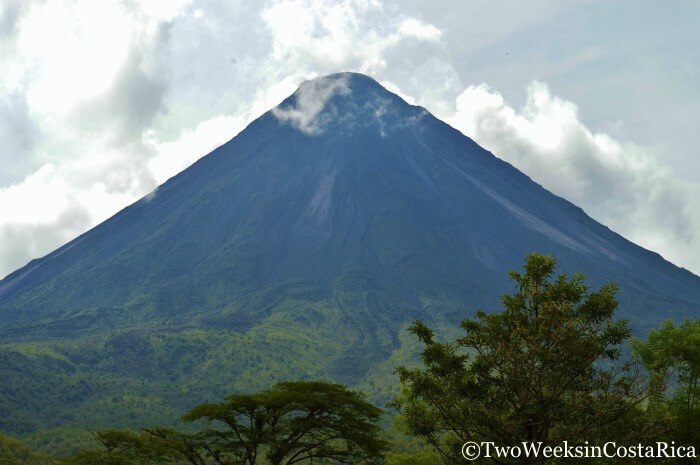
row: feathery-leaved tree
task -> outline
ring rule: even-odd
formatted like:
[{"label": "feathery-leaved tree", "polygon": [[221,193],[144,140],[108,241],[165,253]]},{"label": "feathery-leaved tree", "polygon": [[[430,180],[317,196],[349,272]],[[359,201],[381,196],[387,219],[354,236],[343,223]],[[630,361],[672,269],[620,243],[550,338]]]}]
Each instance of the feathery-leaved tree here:
[{"label": "feathery-leaved tree", "polygon": [[199,440],[206,443],[211,456],[216,457],[229,455],[238,459],[237,464],[254,465],[262,454],[266,463],[273,465],[291,465],[312,460],[346,464],[357,463],[379,463],[387,444],[380,437],[380,429],[376,424],[383,410],[366,402],[362,395],[341,385],[318,382],[282,382],[267,390],[253,394],[228,396],[225,403],[205,404],[196,407],[183,418],[187,421],[204,420],[225,426],[225,429],[208,429],[199,434]]},{"label": "feathery-leaved tree", "polygon": [[583,274],[554,276],[556,262],[554,257],[534,253],[527,257],[523,273],[512,271],[510,276],[517,286],[516,293],[502,296],[503,310],[499,313],[477,312],[474,319],[465,319],[461,324],[465,335],[451,343],[438,342],[432,329],[418,320],[410,329],[425,345],[422,355],[424,368],[398,368],[403,392],[394,404],[403,415],[402,421],[409,433],[426,439],[440,454],[446,463],[464,463],[459,449],[467,441],[486,442],[510,446],[526,441],[557,445],[566,440],[571,442],[613,438],[621,443],[631,435],[652,437],[655,432],[642,420],[643,412],[636,407],[648,396],[647,382],[631,364],[620,360],[621,346],[631,335],[626,320],[614,320],[616,284],[610,283],[591,293],[585,284]]},{"label": "feathery-leaved tree", "polygon": [[275,384],[272,388],[255,393],[230,395],[222,403],[205,403],[194,408],[182,418],[188,422],[203,422],[209,427],[196,433],[184,433],[173,429],[157,428],[144,429],[139,433],[113,430],[97,433],[96,438],[102,446],[101,450],[86,451],[63,463],[72,465],[102,464],[119,465],[151,465],[178,464],[201,465],[254,465],[258,464],[287,465],[316,463],[321,464],[369,464],[380,463],[388,444],[381,437],[381,431],[377,424],[383,410],[364,401],[364,396],[341,385],[318,382],[283,382]]},{"label": "feathery-leaved tree", "polygon": [[[657,395],[652,398],[651,408],[666,411],[671,415],[672,428],[667,438],[683,444],[700,444],[700,387],[697,382],[700,377],[700,319],[691,320],[686,318],[682,323],[676,326],[672,321],[668,320],[658,329],[652,329],[644,342],[633,337],[632,348],[641,359],[649,372]],[[667,398],[668,385],[675,386],[674,392]]]}]

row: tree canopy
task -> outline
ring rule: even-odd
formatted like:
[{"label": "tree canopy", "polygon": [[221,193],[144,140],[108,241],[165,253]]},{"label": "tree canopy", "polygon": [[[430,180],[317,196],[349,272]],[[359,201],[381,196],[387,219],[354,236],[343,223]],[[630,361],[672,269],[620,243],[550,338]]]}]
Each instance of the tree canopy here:
[{"label": "tree canopy", "polygon": [[253,465],[263,463],[273,465],[287,465],[310,463],[347,464],[361,463],[365,464],[380,463],[387,444],[380,436],[381,431],[377,424],[383,410],[366,402],[362,395],[341,385],[318,382],[284,382],[276,384],[270,389],[251,394],[229,395],[222,403],[205,403],[194,408],[182,418],[187,422],[203,422],[209,427],[196,433],[184,433],[173,429],[159,428],[144,429],[139,433],[124,431],[107,431],[96,434],[104,450],[83,452],[66,463],[77,465],[100,463],[123,465],[135,463],[142,465],[158,464],[225,465]]},{"label": "tree canopy", "polygon": [[32,451],[27,445],[16,439],[0,433],[0,464],[5,465],[49,465],[54,462],[50,457],[42,453]]},{"label": "tree canopy", "polygon": [[271,465],[291,465],[313,459],[324,459],[331,463],[373,463],[379,460],[385,447],[385,442],[379,438],[380,430],[376,424],[383,410],[366,402],[361,395],[341,385],[318,382],[286,382],[276,384],[272,389],[249,395],[234,395],[227,397],[226,402],[218,404],[204,404],[196,407],[183,418],[187,421],[206,420],[226,425],[228,429],[224,431],[213,429],[202,431],[199,439],[208,443],[212,455],[231,454],[243,464],[254,464],[261,452]]},{"label": "tree canopy", "polygon": [[446,462],[463,463],[459,448],[467,441],[483,441],[506,445],[518,444],[524,441],[557,444],[564,440],[592,440],[607,436],[623,441],[626,434],[647,434],[638,427],[638,406],[648,395],[647,384],[630,362],[620,360],[622,344],[630,337],[627,321],[614,319],[616,284],[609,283],[592,293],[585,284],[584,274],[554,276],[556,262],[554,257],[534,253],[527,257],[523,273],[514,271],[509,274],[516,286],[516,292],[502,296],[503,310],[497,313],[476,312],[475,318],[462,320],[463,336],[453,342],[438,342],[433,330],[419,320],[409,329],[425,344],[422,354],[423,368],[398,368],[403,390],[395,405],[402,412],[408,433],[424,438],[437,449]]},{"label": "tree canopy", "polygon": [[[697,383],[700,372],[700,319],[690,320],[686,318],[680,325],[676,326],[672,321],[668,320],[658,329],[651,329],[645,342],[634,338],[632,342],[632,347],[650,373],[653,386],[656,388],[656,393],[649,408],[659,411],[666,411],[670,414],[673,427],[670,435],[672,439],[691,444],[700,444],[700,388]],[[665,391],[668,385],[675,386],[675,390],[667,397]]]}]

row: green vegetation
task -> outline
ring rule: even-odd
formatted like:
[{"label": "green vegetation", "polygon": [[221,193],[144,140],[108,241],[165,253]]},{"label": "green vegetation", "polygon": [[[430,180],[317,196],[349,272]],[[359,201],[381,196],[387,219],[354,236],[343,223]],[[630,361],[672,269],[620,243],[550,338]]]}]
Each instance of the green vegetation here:
[{"label": "green vegetation", "polygon": [[53,460],[48,456],[44,454],[32,451],[27,445],[16,439],[0,434],[0,464],[5,465],[49,465],[53,464]]},{"label": "green vegetation", "polygon": [[338,385],[316,382],[286,382],[277,384],[270,389],[253,394],[228,396],[224,403],[198,405],[182,418],[188,422],[206,420],[206,425],[216,425],[194,433],[184,433],[173,429],[155,428],[142,430],[141,434],[124,431],[108,431],[96,434],[103,450],[85,451],[63,462],[67,465],[88,465],[98,463],[152,465],[174,463],[201,465],[213,463],[224,465],[253,465],[263,463],[271,465],[286,465],[314,463],[369,464],[380,463],[387,444],[380,436],[380,429],[376,424],[383,410],[366,402],[361,395]]},{"label": "green vegetation", "polygon": [[[700,412],[698,384],[700,348],[700,320],[668,321],[650,332],[645,340],[631,339],[627,321],[616,319],[616,286],[611,283],[591,292],[582,275],[555,275],[555,258],[534,253],[527,258],[523,273],[511,272],[516,292],[502,296],[503,311],[496,313],[479,312],[461,323],[461,333],[445,325],[434,330],[419,320],[402,333],[384,362],[371,369],[359,384],[372,398],[340,385],[308,379],[321,379],[328,359],[341,353],[347,342],[327,339],[337,308],[309,307],[290,300],[291,313],[274,313],[242,334],[221,329],[147,332],[133,330],[121,331],[104,340],[32,341],[3,345],[0,351],[5,372],[0,393],[1,429],[15,431],[28,444],[0,435],[0,464],[49,465],[54,459],[30,449],[49,451],[65,465],[193,464],[210,465],[381,463],[388,465],[431,465],[464,463],[460,448],[467,441],[518,444],[526,440],[555,445],[562,441],[595,443],[614,440],[619,444],[650,443],[661,439],[687,445],[700,444]],[[377,408],[389,401],[399,414]],[[311,370],[300,359],[313,360],[318,368]],[[265,378],[253,366],[266,366]],[[47,407],[40,402],[47,397],[53,400]],[[310,311],[325,318],[308,318]],[[394,429],[380,430],[393,421]],[[441,342],[440,334],[452,342]]]},{"label": "green vegetation", "polygon": [[425,368],[399,369],[404,392],[396,403],[403,414],[408,433],[425,438],[448,462],[461,461],[461,445],[468,441],[519,444],[524,441],[556,445],[564,441],[617,439],[620,443],[652,438],[657,428],[644,429],[644,437],[639,437],[638,423],[645,420],[639,408],[649,395],[648,385],[629,363],[619,361],[622,345],[631,335],[626,321],[612,319],[617,303],[614,297],[616,286],[611,283],[590,294],[581,274],[553,277],[556,262],[553,257],[533,254],[527,258],[524,274],[510,272],[517,287],[517,293],[502,296],[504,311],[490,314],[478,311],[475,319],[465,319],[461,324],[466,334],[452,343],[437,342],[433,331],[419,320],[409,329],[426,345],[421,355]]},{"label": "green vegetation", "polygon": [[667,415],[670,419],[672,427],[665,436],[669,440],[674,440],[688,444],[700,444],[700,388],[697,383],[700,372],[700,318],[693,321],[686,319],[679,326],[675,326],[672,321],[666,321],[658,330],[652,329],[649,333],[646,341],[632,339],[632,347],[642,360],[645,366],[651,375],[651,382],[656,391],[651,400],[649,409],[660,415]]},{"label": "green vegetation", "polygon": [[[371,340],[361,338],[357,325],[338,308],[290,298],[280,303],[286,311],[272,313],[260,323],[240,332],[224,328],[198,329],[194,328],[140,327],[128,328],[105,335],[100,332],[93,336],[20,342],[5,342],[0,348],[0,430],[20,438],[37,449],[62,454],[74,452],[92,439],[83,432],[112,428],[137,429],[149,423],[175,427],[181,414],[200,402],[214,401],[234,392],[251,392],[269,387],[276,382],[291,379],[337,381],[358,386],[372,395],[372,403],[384,406],[394,388],[393,368],[411,358],[398,339],[395,347],[387,330],[377,323],[376,334],[385,340],[386,352],[378,351]],[[359,364],[348,353],[347,346],[364,353],[364,360],[371,358],[378,367],[371,372],[360,374],[353,379],[344,376],[336,361],[340,356],[351,369]],[[377,365],[385,357],[393,364]]]}]

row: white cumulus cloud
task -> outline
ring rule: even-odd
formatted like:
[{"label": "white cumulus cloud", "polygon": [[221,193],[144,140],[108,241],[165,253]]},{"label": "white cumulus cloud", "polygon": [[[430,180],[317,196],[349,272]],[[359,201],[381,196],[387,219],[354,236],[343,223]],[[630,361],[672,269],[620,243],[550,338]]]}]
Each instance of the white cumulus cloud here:
[{"label": "white cumulus cloud", "polygon": [[160,140],[154,131],[148,131],[144,137],[144,141],[157,155],[148,160],[148,166],[157,183],[161,184],[175,174],[183,170],[203,156],[222,145],[236,135],[244,126],[246,122],[245,118],[221,115],[198,124],[196,128],[184,130],[177,139],[169,141]]},{"label": "white cumulus cloud", "polygon": [[469,86],[456,99],[456,113],[447,118],[450,123],[499,157],[511,163],[546,188],[580,206],[592,217],[636,243],[658,252],[673,262],[695,270],[700,269],[700,196],[697,187],[680,182],[672,176],[671,170],[659,162],[656,154],[650,149],[616,139],[605,133],[593,131],[582,122],[575,104],[553,95],[545,83],[535,81],[527,88],[527,102],[519,109],[509,106],[501,95],[484,84]]},{"label": "white cumulus cloud", "polygon": [[319,113],[323,110],[328,100],[335,94],[346,95],[351,91],[347,84],[348,78],[347,74],[338,76],[326,77],[303,82],[295,93],[295,104],[286,107],[278,106],[271,111],[279,120],[289,123],[306,134],[317,134],[322,131],[323,122],[318,117]]}]

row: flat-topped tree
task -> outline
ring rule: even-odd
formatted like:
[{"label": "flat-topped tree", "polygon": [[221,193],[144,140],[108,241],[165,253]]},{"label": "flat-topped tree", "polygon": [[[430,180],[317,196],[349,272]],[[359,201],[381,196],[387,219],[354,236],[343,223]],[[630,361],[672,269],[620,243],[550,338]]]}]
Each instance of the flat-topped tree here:
[{"label": "flat-topped tree", "polygon": [[73,465],[101,463],[152,465],[169,464],[216,465],[287,465],[313,463],[338,464],[380,464],[388,443],[380,438],[380,429],[376,424],[382,413],[381,409],[366,402],[362,394],[352,391],[341,385],[318,382],[281,382],[266,390],[251,394],[229,395],[223,403],[205,403],[194,408],[182,418],[189,422],[206,422],[210,428],[192,434],[161,428],[144,429],[140,434],[124,431],[109,431],[98,433],[97,438],[103,447],[101,451],[86,451],[65,463]]},{"label": "flat-topped tree", "polygon": [[193,409],[183,418],[187,421],[205,420],[225,425],[226,429],[212,429],[201,432],[201,440],[206,441],[215,455],[232,455],[240,458],[242,464],[254,464],[262,457],[272,465],[290,465],[307,461],[324,459],[331,463],[381,463],[380,458],[387,444],[379,438],[380,430],[376,424],[383,410],[366,402],[361,394],[352,391],[341,385],[318,382],[284,382],[258,393],[227,396],[226,402],[215,404],[203,404]]}]

